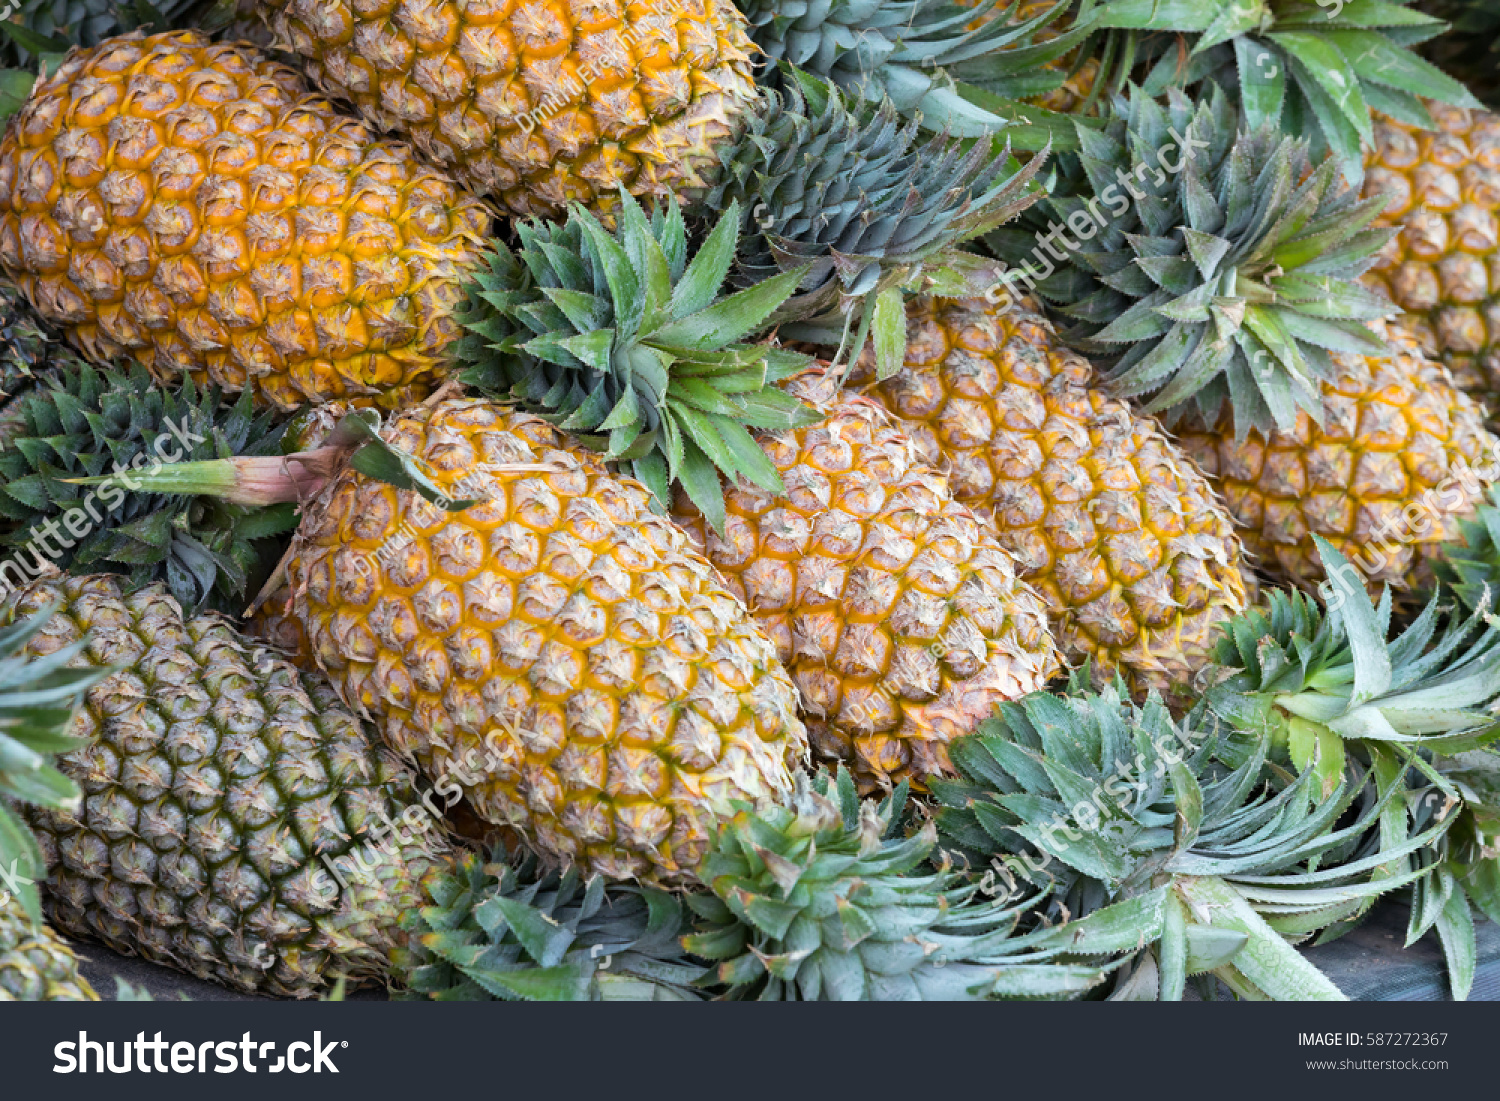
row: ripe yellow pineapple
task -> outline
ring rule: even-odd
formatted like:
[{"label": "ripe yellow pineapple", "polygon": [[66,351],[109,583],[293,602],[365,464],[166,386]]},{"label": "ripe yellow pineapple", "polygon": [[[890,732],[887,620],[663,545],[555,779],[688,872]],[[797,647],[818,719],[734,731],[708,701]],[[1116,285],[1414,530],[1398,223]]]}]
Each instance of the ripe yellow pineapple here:
[{"label": "ripe yellow pineapple", "polygon": [[1423,130],[1379,115],[1375,122],[1376,146],[1367,157],[1366,194],[1387,196],[1390,204],[1376,226],[1402,227],[1399,235],[1389,242],[1364,280],[1406,311],[1399,323],[1415,335],[1427,353],[1448,365],[1459,387],[1480,395],[1500,394],[1500,117],[1490,112],[1429,102],[1437,130]]},{"label": "ripe yellow pineapple", "polygon": [[490,221],[481,204],[418,162],[409,146],[382,140],[308,91],[300,75],[247,47],[216,45],[194,32],[130,37],[71,52],[56,72],[41,78],[0,144],[0,264],[41,312],[95,360],[131,353],[164,380],[185,374],[289,408],[305,402],[347,398],[389,406],[423,394],[445,372],[444,350],[459,332],[452,314]]},{"label": "ripe yellow pineapple", "polygon": [[492,193],[513,215],[557,215],[572,201],[608,206],[618,186],[662,200],[699,193],[718,162],[716,148],[737,133],[747,107],[757,99],[743,17],[729,0],[587,0],[569,7],[532,0],[473,0],[467,3],[354,3],[349,0],[261,0],[277,38],[308,59],[310,73],[331,93],[352,101],[372,124],[408,137],[431,160],[449,168],[476,191]]},{"label": "ripe yellow pineapple", "polygon": [[808,427],[762,437],[760,443],[783,478],[784,494],[740,483],[726,494],[727,523],[721,536],[679,492],[672,517],[687,529],[770,637],[799,691],[813,749],[826,760],[847,762],[862,789],[888,788],[906,778],[922,789],[924,776],[949,771],[947,742],[976,728],[998,703],[1041,690],[1058,665],[1043,606],[981,518],[954,500],[944,477],[926,463],[911,440],[876,403],[839,393],[832,375],[815,369],[790,381],[783,388],[825,412],[823,419]]},{"label": "ripe yellow pineapple", "polygon": [[[904,424],[928,460],[946,471],[956,498],[992,519],[1002,545],[1051,608],[1059,641],[1068,655],[1092,658],[1100,674],[1119,670],[1136,689],[1167,689],[1184,681],[1205,659],[1218,626],[1245,608],[1247,594],[1241,548],[1225,510],[1202,475],[1152,421],[1091,387],[1089,363],[1060,345],[1046,321],[1023,308],[1003,312],[982,300],[917,299],[907,308],[908,344],[903,369],[883,383],[862,372],[868,391]],[[868,372],[868,353],[858,370]]]},{"label": "ripe yellow pineapple", "polygon": [[1371,587],[1414,588],[1430,580],[1429,561],[1442,545],[1459,537],[1459,519],[1473,514],[1482,497],[1482,480],[1494,477],[1499,441],[1484,428],[1484,411],[1472,398],[1453,387],[1447,371],[1423,356],[1410,337],[1393,328],[1391,356],[1335,355],[1338,377],[1323,387],[1323,425],[1300,410],[1293,430],[1265,434],[1254,428],[1237,441],[1227,413],[1212,431],[1199,419],[1182,425],[1180,442],[1218,483],[1247,547],[1263,567],[1300,586],[1311,589],[1325,576],[1313,536],[1322,536],[1359,568]]},{"label": "ripe yellow pineapple", "polygon": [[463,776],[465,754],[489,754],[491,765],[463,789],[475,811],[493,823],[512,825],[545,855],[606,874],[670,883],[690,881],[717,819],[734,801],[771,801],[790,791],[793,771],[807,753],[806,732],[796,716],[796,694],[771,645],[706,560],[689,550],[687,534],[650,510],[647,490],[607,472],[592,454],[568,442],[544,422],[485,401],[456,399],[412,410],[384,431],[390,443],[419,460],[443,493],[480,503],[448,513],[419,496],[346,469],[307,508],[287,567],[292,613],[302,624],[309,650],[348,703],[378,722],[391,746],[415,759],[428,777]]}]

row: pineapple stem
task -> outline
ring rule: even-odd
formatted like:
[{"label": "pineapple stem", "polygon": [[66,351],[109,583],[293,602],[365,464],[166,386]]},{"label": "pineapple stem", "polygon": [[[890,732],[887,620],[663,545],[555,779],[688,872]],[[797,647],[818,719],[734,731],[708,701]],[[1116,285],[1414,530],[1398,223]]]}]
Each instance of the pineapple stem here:
[{"label": "pineapple stem", "polygon": [[[162,494],[209,495],[235,504],[257,507],[304,500],[318,492],[348,453],[347,447],[327,446],[286,456],[242,456],[229,459],[167,464],[154,471],[132,473],[130,478],[140,490]],[[71,484],[97,484],[120,477],[112,475],[68,479]]]}]

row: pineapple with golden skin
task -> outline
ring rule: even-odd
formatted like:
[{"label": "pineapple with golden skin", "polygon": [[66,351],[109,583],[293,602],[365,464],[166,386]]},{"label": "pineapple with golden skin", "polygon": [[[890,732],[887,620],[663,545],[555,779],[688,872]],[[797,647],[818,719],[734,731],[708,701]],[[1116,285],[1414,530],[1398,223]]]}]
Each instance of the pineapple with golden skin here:
[{"label": "pineapple with golden skin", "polygon": [[808,747],[793,688],[771,645],[710,564],[690,549],[686,534],[652,511],[647,490],[618,476],[540,420],[479,400],[455,399],[412,410],[385,429],[388,442],[420,461],[437,487],[453,498],[479,500],[463,511],[447,512],[418,495],[346,469],[308,507],[287,567],[292,611],[306,632],[309,650],[348,703],[378,723],[389,745],[416,760],[427,776],[463,775],[465,754],[489,753],[490,765],[463,790],[475,810],[493,823],[513,826],[547,857],[610,875],[673,884],[690,882],[716,822],[735,802],[772,802],[787,792]]},{"label": "pineapple with golden skin", "polygon": [[1193,418],[1180,427],[1179,441],[1218,484],[1249,552],[1263,568],[1306,589],[1315,589],[1325,574],[1314,536],[1321,536],[1357,567],[1372,592],[1385,585],[1404,591],[1426,587],[1432,580],[1430,564],[1443,544],[1459,538],[1461,518],[1472,516],[1483,498],[1483,484],[1499,475],[1500,441],[1485,429],[1484,409],[1453,385],[1447,370],[1425,358],[1409,337],[1393,329],[1391,356],[1339,355],[1337,380],[1324,385],[1322,425],[1301,411],[1293,430],[1264,433],[1254,429],[1238,440],[1227,417],[1212,428]]},{"label": "pineapple with golden skin", "polygon": [[58,324],[91,360],[132,354],[165,381],[188,375],[284,408],[341,398],[390,407],[421,396],[444,375],[447,347],[460,331],[451,315],[491,221],[483,206],[419,162],[409,146],[381,139],[310,92],[299,75],[246,46],[216,45],[193,31],[149,36],[130,35],[71,52],[57,70],[39,80],[0,144],[0,265],[46,318]]},{"label": "pineapple with golden skin", "polygon": [[926,776],[951,772],[946,746],[954,737],[972,732],[997,704],[1040,690],[1059,667],[1042,600],[1023,581],[987,523],[954,499],[945,477],[929,465],[909,436],[875,402],[841,393],[829,373],[815,370],[791,380],[784,388],[823,411],[823,419],[803,429],[762,436],[759,442],[781,475],[785,490],[781,495],[741,483],[726,492],[727,522],[721,536],[680,493],[673,512],[770,637],[798,690],[813,749],[824,759],[846,762],[865,791],[909,780],[921,790]]},{"label": "pineapple with golden skin", "polygon": [[1089,363],[1060,344],[1047,321],[1023,308],[1004,311],[982,300],[915,299],[909,307],[906,362],[891,379],[875,382],[866,356],[855,379],[902,424],[930,463],[946,471],[955,497],[991,520],[1002,547],[1015,558],[1022,578],[1042,594],[1064,653],[1090,659],[1102,677],[1118,671],[1138,691],[1179,686],[1204,662],[1219,626],[1246,607],[1247,591],[1241,546],[1223,506],[1198,470],[1153,421],[1093,387]]},{"label": "pineapple with golden skin", "polygon": [[[287,457],[175,465],[139,479],[145,488],[214,494],[245,505],[303,500],[302,521],[286,561],[284,589],[268,600],[262,625],[327,673],[347,703],[380,725],[387,742],[434,778],[452,773],[477,817],[513,829],[550,861],[604,874],[672,885],[691,883],[719,816],[741,803],[776,802],[809,752],[794,686],[751,616],[681,530],[660,514],[674,483],[723,517],[717,461],[733,452],[735,473],[779,491],[780,478],[745,427],[792,428],[813,415],[771,383],[804,358],[737,340],[793,292],[796,274],[782,275],[724,299],[716,296],[732,258],[739,217],[733,205],[691,263],[682,213],[673,205],[651,223],[627,193],[617,239],[580,207],[564,228],[524,223],[519,229],[530,269],[499,244],[465,311],[467,379],[505,390],[549,420],[491,401],[454,398],[413,407],[372,439],[366,413],[351,414],[319,447]],[[580,355],[621,365],[585,388],[577,374],[519,352],[521,322],[541,327],[554,360]],[[691,371],[667,372],[675,338],[690,343]],[[539,288],[554,261],[577,284]],[[584,331],[556,332],[561,301]],[[614,294],[635,309],[613,312]]]},{"label": "pineapple with golden skin", "polygon": [[534,0],[482,0],[465,4],[407,3],[356,4],[341,0],[262,0],[262,10],[280,42],[308,59],[310,74],[330,93],[354,103],[372,125],[407,136],[432,162],[445,166],[476,191],[492,194],[512,215],[557,215],[571,202],[612,204],[617,187],[662,200],[699,195],[717,167],[719,146],[733,139],[757,96],[743,18],[729,0],[660,0],[647,5],[598,0],[554,7]]},{"label": "pineapple with golden skin", "polygon": [[1364,279],[1367,284],[1378,289],[1404,312],[1398,324],[1414,333],[1428,355],[1443,361],[1460,387],[1483,398],[1500,393],[1500,117],[1490,112],[1432,102],[1427,105],[1437,127],[1429,131],[1381,115],[1374,122],[1376,145],[1367,157],[1365,194],[1387,198],[1388,206],[1376,225],[1400,228]]}]

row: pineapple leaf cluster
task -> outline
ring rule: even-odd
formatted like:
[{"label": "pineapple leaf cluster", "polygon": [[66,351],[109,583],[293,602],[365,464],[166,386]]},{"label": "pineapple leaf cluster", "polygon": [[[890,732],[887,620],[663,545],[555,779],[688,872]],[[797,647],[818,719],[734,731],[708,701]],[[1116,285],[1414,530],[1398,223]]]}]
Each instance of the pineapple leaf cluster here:
[{"label": "pineapple leaf cluster", "polygon": [[237,0],[106,0],[19,0],[10,22],[0,23],[0,63],[34,66],[38,59],[65,53],[72,46],[93,46],[113,36],[139,30],[149,32],[196,27],[212,33],[229,25],[236,13]]},{"label": "pineapple leaf cluster", "polygon": [[[1219,645],[1206,704],[1236,726],[1268,730],[1278,753],[1305,776],[1317,775],[1325,792],[1335,773],[1356,761],[1366,768],[1384,803],[1381,833],[1390,838],[1410,828],[1434,834],[1424,846],[1385,866],[1387,875],[1412,878],[1408,945],[1433,930],[1442,944],[1455,997],[1466,997],[1473,980],[1476,952],[1473,912],[1500,915],[1500,759],[1494,748],[1500,729],[1493,710],[1500,691],[1500,626],[1488,611],[1493,595],[1480,563],[1457,563],[1461,598],[1456,609],[1445,606],[1441,591],[1393,638],[1390,592],[1373,603],[1353,566],[1320,539],[1320,549],[1329,578],[1323,587],[1325,607],[1300,593],[1271,592],[1263,607],[1232,621]],[[1472,522],[1467,533],[1477,541],[1484,518]]]},{"label": "pineapple leaf cluster", "polygon": [[1339,999],[1338,989],[1292,949],[1291,942],[1363,913],[1375,898],[1418,877],[1389,875],[1390,865],[1434,842],[1447,824],[1411,835],[1406,831],[1369,843],[1396,792],[1377,795],[1353,766],[1330,796],[1319,791],[1308,773],[1280,785],[1268,765],[1271,737],[1222,725],[1200,705],[1179,726],[1155,696],[1136,706],[1118,686],[1090,693],[1076,676],[1066,697],[1040,693],[1001,707],[999,715],[951,748],[959,779],[935,781],[939,829],[958,851],[1010,890],[1027,884],[1048,886],[1053,924],[1042,927],[1037,946],[1083,956],[1115,956],[1126,965],[1116,974],[1110,998],[1179,1000],[1192,976],[1212,976],[1241,996],[1292,999]]},{"label": "pineapple leaf cluster", "polygon": [[837,776],[799,777],[797,792],[785,805],[761,811],[745,809],[723,824],[700,872],[710,892],[685,899],[698,917],[695,932],[683,941],[690,952],[714,963],[716,980],[728,988],[728,997],[770,1000],[966,1000],[991,997],[1066,997],[1083,992],[1100,983],[1105,969],[1073,960],[1056,950],[1040,951],[1014,932],[1019,916],[1036,900],[991,900],[948,866],[931,867],[937,838],[931,822],[909,836],[895,835],[908,791],[904,783],[880,803],[859,799],[850,773],[841,768]]},{"label": "pineapple leaf cluster", "polygon": [[1447,820],[1448,828],[1430,844],[1409,857],[1422,874],[1411,886],[1411,902],[1405,946],[1410,946],[1430,932],[1435,932],[1445,954],[1450,985],[1456,1001],[1468,998],[1477,965],[1476,913],[1493,921],[1500,920],[1500,851],[1496,851],[1500,830],[1500,756],[1488,749],[1432,758],[1433,780],[1419,775],[1406,794],[1406,809],[1418,829]]},{"label": "pineapple leaf cluster", "polygon": [[1388,758],[1414,767],[1436,780],[1428,761],[1431,754],[1447,756],[1481,749],[1500,736],[1491,706],[1500,696],[1500,625],[1481,608],[1466,616],[1445,617],[1437,593],[1407,627],[1391,638],[1392,598],[1389,589],[1372,602],[1357,569],[1323,539],[1315,536],[1327,575],[1324,608],[1306,594],[1276,590],[1227,625],[1214,654],[1216,682],[1205,698],[1216,714],[1239,727],[1264,727],[1298,770],[1318,773],[1325,794],[1337,785],[1352,751],[1379,763]]},{"label": "pineapple leaf cluster", "polygon": [[962,143],[943,135],[923,141],[916,122],[903,125],[889,99],[873,111],[857,101],[851,105],[838,87],[801,71],[788,71],[784,95],[771,94],[726,159],[720,178],[703,203],[708,210],[725,210],[737,203],[743,220],[735,278],[742,285],[753,285],[789,270],[806,269],[796,293],[777,312],[782,336],[860,350],[873,328],[878,375],[885,379],[900,367],[906,347],[905,293],[919,290],[958,298],[983,293],[999,279],[994,264],[955,246],[996,228],[1042,196],[1030,184],[1046,158],[1040,156],[1013,173],[1008,151],[996,155],[987,143]]},{"label": "pineapple leaf cluster", "polygon": [[[1105,76],[1118,86],[1134,75],[1153,96],[1177,87],[1201,96],[1213,85],[1236,90],[1247,131],[1269,130],[1307,136],[1315,162],[1331,154],[1350,185],[1364,177],[1363,151],[1374,145],[1372,110],[1421,128],[1432,125],[1423,97],[1465,107],[1480,106],[1467,89],[1412,49],[1444,30],[1443,21],[1408,6],[1407,0],[1349,0],[1335,4],[1301,0],[1249,0],[1233,3],[1205,3],[1188,0],[1109,0],[1098,5],[1089,24],[1098,34],[1115,40],[1107,47],[1113,57],[1127,61]],[[1093,0],[1078,0],[1086,8]]]},{"label": "pineapple leaf cluster", "polygon": [[0,541],[32,575],[48,560],[59,567],[125,573],[138,585],[161,579],[184,608],[211,606],[237,611],[247,588],[270,568],[279,552],[273,538],[296,526],[292,506],[255,510],[216,501],[147,491],[141,479],[161,466],[241,456],[277,455],[284,425],[272,412],[254,412],[248,392],[230,405],[216,388],[200,390],[189,380],[176,392],[162,387],[139,365],[126,370],[79,365],[58,372],[17,399],[16,423],[0,456],[0,516],[11,525]]},{"label": "pineapple leaf cluster", "polygon": [[1021,102],[1059,88],[1067,77],[1066,68],[1051,65],[1083,41],[1092,28],[1085,13],[1078,13],[1069,29],[1042,40],[1038,35],[1068,13],[1070,0],[1059,0],[1029,18],[1019,18],[1020,0],[983,0],[972,6],[926,0],[824,0],[738,0],[749,24],[750,37],[766,56],[762,75],[774,84],[782,61],[830,80],[852,96],[876,104],[888,99],[905,118],[918,119],[927,129],[964,137],[987,137],[1003,129],[1025,148],[1039,149],[1050,143],[1069,144],[1072,134],[1065,118]]},{"label": "pineapple leaf cluster", "polygon": [[1474,516],[1458,520],[1459,541],[1445,545],[1433,564],[1434,573],[1444,586],[1469,609],[1493,611],[1500,602],[1500,489],[1492,488],[1487,496],[1477,507]]},{"label": "pineapple leaf cluster", "polygon": [[89,688],[109,673],[109,669],[70,667],[84,646],[81,641],[39,657],[26,654],[27,644],[38,634],[52,613],[50,607],[0,629],[0,873],[0,894],[16,894],[19,905],[33,922],[40,920],[40,903],[36,883],[44,878],[46,869],[37,842],[12,804],[25,804],[59,810],[74,808],[83,795],[78,785],[55,767],[52,757],[84,746],[85,740],[70,733],[73,716]]},{"label": "pineapple leaf cluster", "polygon": [[936,835],[931,823],[907,837],[899,834],[905,787],[880,802],[860,799],[847,771],[804,778],[786,806],[758,810],[745,806],[717,829],[702,870],[704,889],[680,897],[664,891],[551,869],[500,850],[489,863],[473,855],[423,882],[431,903],[407,918],[417,957],[408,977],[412,995],[443,1000],[683,1000],[700,998],[783,1000],[970,999],[990,997],[1068,997],[1097,986],[1107,969],[1054,949],[1038,950],[1013,933],[1018,917],[1039,895],[1017,904],[990,901],[953,869],[932,866]]},{"label": "pineapple leaf cluster", "polygon": [[1065,259],[1055,273],[1032,235],[1007,233],[998,238],[1005,258],[1024,262],[1027,276],[1043,276],[1036,289],[1077,322],[1064,337],[1108,367],[1107,384],[1120,396],[1143,400],[1148,412],[1176,414],[1194,405],[1211,425],[1226,404],[1232,409],[1237,434],[1292,428],[1299,410],[1322,419],[1321,383],[1337,374],[1332,353],[1384,355],[1387,347],[1366,323],[1394,312],[1388,302],[1356,282],[1395,231],[1368,228],[1385,208],[1384,196],[1363,199],[1338,183],[1332,161],[1311,170],[1304,143],[1268,130],[1245,131],[1227,96],[1218,90],[1195,104],[1174,89],[1163,104],[1133,87],[1101,133],[1080,123],[1082,175],[1087,184],[1048,203],[1059,222],[1084,240],[1077,242],[1060,233]]},{"label": "pineapple leaf cluster", "polygon": [[424,884],[431,902],[405,919],[421,954],[407,981],[410,994],[435,1000],[578,1001],[611,1000],[697,1000],[703,996],[696,985],[707,969],[686,956],[680,940],[685,913],[679,898],[661,890],[608,881],[597,875],[585,880],[576,868],[560,872],[540,866],[535,856],[515,857],[500,846],[487,861],[472,854]]},{"label": "pineapple leaf cluster", "polygon": [[748,429],[783,431],[812,423],[817,414],[772,385],[806,366],[808,357],[744,340],[762,329],[806,275],[805,266],[782,272],[735,294],[718,297],[734,260],[742,214],[732,202],[696,251],[690,251],[685,221],[675,204],[647,215],[632,197],[621,191],[617,230],[609,231],[590,212],[575,206],[564,225],[538,221],[519,225],[520,248],[514,254],[500,241],[474,285],[461,320],[470,332],[458,346],[466,382],[508,396],[621,465],[665,503],[677,484],[721,532],[726,521],[721,478],[745,480],[779,494],[783,489],[779,475]]}]

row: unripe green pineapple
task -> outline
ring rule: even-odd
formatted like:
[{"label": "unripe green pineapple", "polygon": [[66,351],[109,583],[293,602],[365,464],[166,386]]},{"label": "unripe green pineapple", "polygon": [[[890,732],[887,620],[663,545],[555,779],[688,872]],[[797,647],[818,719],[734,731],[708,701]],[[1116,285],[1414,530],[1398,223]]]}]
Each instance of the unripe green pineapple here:
[{"label": "unripe green pineapple", "polygon": [[0,1001],[97,1001],[99,997],[78,971],[78,960],[71,948],[49,929],[32,923],[16,899],[0,902]]},{"label": "unripe green pineapple", "polygon": [[128,594],[119,578],[100,576],[45,578],[19,593],[4,615],[11,619],[57,603],[58,610],[29,644],[31,654],[44,655],[89,638],[73,665],[114,666],[120,670],[92,688],[73,728],[89,742],[61,758],[62,769],[84,789],[76,810],[27,809],[49,869],[43,893],[52,923],[66,932],[245,991],[307,997],[317,995],[342,974],[355,981],[383,976],[404,941],[397,919],[420,901],[415,881],[428,862],[420,844],[425,834],[384,825],[404,812],[404,780],[395,763],[372,745],[354,716],[339,706],[328,683],[243,640],[226,620],[208,614],[185,620],[178,605],[157,586]]}]

